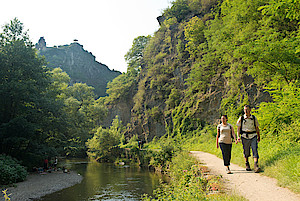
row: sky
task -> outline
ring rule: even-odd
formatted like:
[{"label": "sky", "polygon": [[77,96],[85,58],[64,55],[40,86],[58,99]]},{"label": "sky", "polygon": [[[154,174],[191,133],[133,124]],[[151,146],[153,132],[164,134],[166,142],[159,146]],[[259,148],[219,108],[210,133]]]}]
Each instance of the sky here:
[{"label": "sky", "polygon": [[171,0],[50,0],[1,0],[0,25],[2,33],[2,26],[16,17],[23,23],[24,27],[28,32],[31,40],[34,44],[37,43],[40,37],[44,37],[48,47],[71,44],[76,38],[84,49],[90,52],[96,57],[96,61],[107,65],[109,69],[126,72],[127,66],[124,56],[132,46],[134,37],[152,35],[160,28],[156,18],[162,14],[165,9],[171,6]]}]

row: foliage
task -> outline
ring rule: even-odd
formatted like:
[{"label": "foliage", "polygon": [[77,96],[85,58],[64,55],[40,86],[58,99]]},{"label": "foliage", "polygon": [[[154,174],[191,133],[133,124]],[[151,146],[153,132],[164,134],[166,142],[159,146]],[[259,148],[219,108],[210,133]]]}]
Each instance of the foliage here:
[{"label": "foliage", "polygon": [[62,104],[62,113],[60,117],[60,122],[65,125],[62,129],[56,124],[56,130],[52,132],[48,141],[50,145],[55,147],[62,154],[69,156],[85,157],[86,148],[84,143],[91,137],[91,133],[94,128],[97,127],[106,114],[106,109],[103,103],[100,99],[95,99],[94,89],[86,84],[82,83],[76,83],[72,85],[69,85],[70,77],[59,68],[56,68],[51,71],[51,85],[49,91],[55,94],[57,100]]},{"label": "foliage", "polygon": [[15,18],[3,26],[3,33],[0,34],[0,44],[3,45],[16,42],[17,41],[22,41],[24,42],[26,46],[32,46],[32,44],[29,39],[28,31],[24,31],[24,25],[16,18]]},{"label": "foliage", "polygon": [[1,105],[0,110],[0,134],[1,138],[0,142],[1,146],[0,151],[22,160],[23,164],[28,165],[43,155],[42,151],[48,149],[46,141],[48,132],[55,128],[51,127],[56,124],[56,118],[60,113],[61,106],[48,91],[50,84],[49,73],[48,69],[44,67],[45,62],[43,58],[38,57],[28,38],[27,34],[23,29],[23,25],[19,20],[15,19],[5,25],[0,37],[1,38],[0,49],[0,87],[0,101]]},{"label": "foliage", "polygon": [[202,47],[200,44],[205,42],[205,38],[203,30],[205,29],[204,23],[203,22],[200,18],[196,17],[194,17],[188,21],[184,31],[185,35],[185,39],[188,41],[186,45],[186,48],[190,55],[196,58],[200,55],[202,51]]},{"label": "foliage", "polygon": [[140,36],[134,39],[133,42],[131,49],[126,53],[125,58],[128,64],[127,72],[131,72],[133,73],[136,71],[140,71],[140,69],[142,65],[143,51],[151,38],[151,36],[149,35],[147,36]]},{"label": "foliage", "polygon": [[170,143],[166,144],[161,144],[161,149],[158,151],[153,152],[153,156],[152,156],[150,161],[149,162],[149,166],[151,166],[155,168],[157,172],[166,172],[169,164],[170,163],[175,152],[175,146]]},{"label": "foliage", "polygon": [[25,168],[26,167],[21,166],[19,161],[9,156],[5,155],[0,155],[0,168],[1,172],[0,177],[0,185],[5,185],[23,181],[25,180],[27,176],[27,172]]},{"label": "foliage", "polygon": [[271,139],[275,137],[279,137],[280,141],[300,142],[299,131],[299,126],[300,126],[298,117],[300,116],[299,112],[300,106],[300,91],[299,82],[297,82],[284,85],[280,85],[279,83],[275,83],[267,89],[275,102],[261,103],[256,111],[256,115],[260,121],[260,127],[264,132],[262,136],[266,137]]},{"label": "foliage", "polygon": [[126,100],[127,97],[131,95],[133,89],[136,87],[137,83],[137,77],[141,69],[143,62],[144,50],[146,47],[148,43],[151,38],[151,36],[140,36],[136,38],[135,38],[133,42],[132,46],[125,56],[125,60],[126,60],[128,65],[127,70],[127,72],[122,74],[117,77],[112,81],[107,84],[107,89],[106,93],[109,95],[104,99],[107,104],[116,102],[117,101]]},{"label": "foliage", "polygon": [[154,197],[148,196],[144,196],[143,200],[226,200],[244,200],[242,197],[233,195],[229,196],[222,193],[210,194],[210,192],[221,192],[222,188],[222,184],[220,178],[216,176],[205,177],[203,173],[207,174],[207,167],[203,166],[197,161],[186,153],[184,152],[175,154],[170,165],[170,170],[169,175],[171,178],[169,183],[162,183],[160,187],[154,191]]},{"label": "foliage", "polygon": [[169,8],[164,11],[164,15],[165,15],[167,19],[174,17],[175,18],[180,22],[185,19],[187,15],[191,12],[189,7],[187,3],[187,0],[179,0],[171,2],[172,4],[171,8]]},{"label": "foliage", "polygon": [[88,156],[94,159],[101,161],[111,161],[119,157],[120,152],[119,147],[121,143],[121,139],[124,131],[124,127],[123,127],[121,122],[118,117],[117,115],[113,122],[111,127],[106,129],[100,126],[92,138],[88,140],[86,144],[88,149],[88,153],[87,151]]},{"label": "foliage", "polygon": [[134,75],[131,73],[123,73],[107,84],[107,89],[106,93],[108,94],[108,97],[105,98],[106,103],[110,103],[126,99],[130,93],[130,91],[136,84],[136,75]]},{"label": "foliage", "polygon": [[95,100],[94,89],[82,83],[76,83],[70,86],[70,77],[59,68],[51,70],[44,66],[46,63],[43,57],[38,56],[29,39],[28,33],[24,31],[23,25],[18,19],[14,19],[8,24],[4,25],[3,32],[0,36],[0,74],[1,78],[0,83],[0,101],[1,105],[0,110],[0,151],[21,160],[23,165],[30,167],[41,165],[41,158],[55,156],[59,154],[64,155],[85,156],[85,143],[90,136],[91,131],[100,123],[106,113],[103,102],[99,100]]}]

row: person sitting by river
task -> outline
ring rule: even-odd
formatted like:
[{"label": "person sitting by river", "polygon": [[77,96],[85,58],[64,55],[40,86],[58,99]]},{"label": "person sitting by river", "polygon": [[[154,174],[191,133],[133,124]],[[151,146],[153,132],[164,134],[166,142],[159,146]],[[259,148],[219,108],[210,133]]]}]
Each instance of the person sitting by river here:
[{"label": "person sitting by river", "polygon": [[64,173],[70,173],[70,170],[64,167],[62,168],[63,172]]},{"label": "person sitting by river", "polygon": [[44,160],[44,170],[46,173],[47,169],[48,171],[49,163],[47,156]]},{"label": "person sitting by river", "polygon": [[56,157],[55,157],[53,165],[54,171],[57,171],[58,158]]}]

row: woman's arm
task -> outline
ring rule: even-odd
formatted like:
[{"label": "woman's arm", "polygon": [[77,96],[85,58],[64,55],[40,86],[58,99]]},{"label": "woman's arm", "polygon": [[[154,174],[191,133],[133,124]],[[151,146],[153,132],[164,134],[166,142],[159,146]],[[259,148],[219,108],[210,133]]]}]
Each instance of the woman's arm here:
[{"label": "woman's arm", "polygon": [[238,126],[237,129],[237,138],[238,136],[237,140],[240,142],[241,141],[240,138],[241,137],[240,132],[240,128],[242,127]]},{"label": "woman's arm", "polygon": [[217,150],[219,148],[219,144],[218,141],[220,134],[220,130],[221,129],[217,128],[217,133],[216,140],[216,144]]},{"label": "woman's arm", "polygon": [[231,126],[232,128],[231,129],[232,135],[236,144],[238,143],[234,130],[233,126]]}]

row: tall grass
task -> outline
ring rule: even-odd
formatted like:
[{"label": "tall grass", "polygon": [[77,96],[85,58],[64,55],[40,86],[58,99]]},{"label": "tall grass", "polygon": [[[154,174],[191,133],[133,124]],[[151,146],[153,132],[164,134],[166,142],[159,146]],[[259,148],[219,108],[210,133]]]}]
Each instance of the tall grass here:
[{"label": "tall grass", "polygon": [[220,177],[212,175],[207,176],[207,167],[203,166],[193,157],[189,156],[187,152],[177,152],[176,156],[172,157],[172,161],[169,165],[169,174],[171,178],[170,183],[162,183],[160,187],[154,191],[154,197],[145,196],[142,200],[171,200],[185,200],[190,201],[197,200],[223,200],[236,201],[245,200],[244,198],[236,195],[229,195],[224,192],[222,185],[223,185],[222,180]]}]

